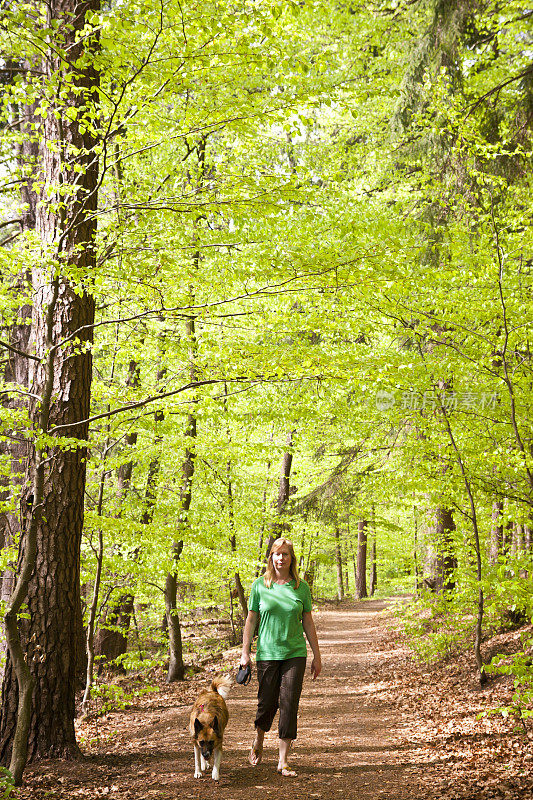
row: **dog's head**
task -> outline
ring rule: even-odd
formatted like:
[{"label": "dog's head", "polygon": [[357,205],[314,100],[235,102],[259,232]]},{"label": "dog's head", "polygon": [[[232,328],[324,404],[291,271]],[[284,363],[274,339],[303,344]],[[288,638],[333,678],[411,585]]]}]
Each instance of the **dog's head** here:
[{"label": "dog's head", "polygon": [[220,728],[217,716],[214,716],[210,723],[202,723],[197,717],[194,721],[194,729],[195,733],[194,737],[201,751],[203,757],[205,761],[209,762],[215,748],[221,744]]}]

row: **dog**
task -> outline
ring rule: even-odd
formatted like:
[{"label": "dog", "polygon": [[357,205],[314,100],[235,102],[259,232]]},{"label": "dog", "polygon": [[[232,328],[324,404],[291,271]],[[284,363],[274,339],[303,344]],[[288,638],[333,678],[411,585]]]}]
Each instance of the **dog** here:
[{"label": "dog", "polygon": [[193,739],[195,763],[194,778],[200,778],[213,761],[212,772],[212,780],[219,780],[220,768],[224,731],[228,721],[228,711],[226,701],[234,680],[229,676],[219,675],[214,678],[209,689],[202,690],[194,702],[190,715],[189,731]]}]

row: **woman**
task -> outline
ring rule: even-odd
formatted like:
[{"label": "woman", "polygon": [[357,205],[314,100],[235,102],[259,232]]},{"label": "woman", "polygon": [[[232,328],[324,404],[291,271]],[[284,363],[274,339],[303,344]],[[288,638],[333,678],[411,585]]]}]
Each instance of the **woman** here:
[{"label": "woman", "polygon": [[279,707],[279,757],[277,771],[284,776],[296,776],[296,772],[289,767],[288,757],[291,746],[297,734],[297,716],[306,663],[307,650],[304,633],[307,637],[313,653],[311,672],[314,681],[321,672],[321,659],[317,635],[311,611],[311,592],[308,584],[299,578],[297,563],[292,542],[284,537],[275,540],[271,548],[264,576],[257,579],[252,586],[249,602],[249,611],[244,628],[241,664],[245,666],[251,662],[250,652],[252,640],[259,619],[259,626],[256,663],[259,684],[257,712],[255,722],[255,736],[249,756],[250,763],[255,766],[261,762],[264,736],[270,728]]}]

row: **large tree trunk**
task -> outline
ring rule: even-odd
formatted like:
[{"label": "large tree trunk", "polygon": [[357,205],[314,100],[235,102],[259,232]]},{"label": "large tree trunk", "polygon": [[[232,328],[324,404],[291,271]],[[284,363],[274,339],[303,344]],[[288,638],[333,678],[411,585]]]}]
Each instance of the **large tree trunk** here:
[{"label": "large tree trunk", "polygon": [[[48,24],[53,27],[55,39],[41,66],[47,79],[60,80],[72,90],[62,98],[58,115],[51,113],[42,122],[39,156],[42,169],[42,192],[37,209],[36,230],[42,245],[42,257],[32,276],[35,304],[32,325],[32,349],[39,362],[32,376],[32,393],[41,397],[49,375],[53,375],[48,434],[87,440],[92,364],[90,348],[94,319],[94,300],[88,290],[95,267],[95,216],[98,170],[92,135],[88,130],[81,133],[77,122],[64,113],[66,107],[94,109],[96,102],[97,74],[83,59],[96,44],[92,36],[79,36],[86,23],[86,13],[100,8],[97,0],[81,3],[71,0],[52,0],[48,4]],[[51,444],[36,452],[30,468],[42,467],[42,503],[32,509],[24,530],[35,529],[36,551],[35,567],[27,591],[28,618],[20,623],[21,641],[34,684],[28,739],[28,758],[63,757],[78,754],[74,730],[77,654],[81,617],[79,572],[86,469],[86,447],[63,449]],[[10,757],[16,727],[19,686],[13,668],[14,651],[10,647],[4,679],[0,729],[0,756],[5,764]],[[37,431],[42,423],[38,402],[31,411]],[[71,193],[55,194],[59,186],[71,186]]]},{"label": "large tree trunk", "polygon": [[368,597],[366,578],[367,546],[367,520],[360,520],[358,523],[358,539],[357,560],[356,583],[356,598],[360,599]]}]

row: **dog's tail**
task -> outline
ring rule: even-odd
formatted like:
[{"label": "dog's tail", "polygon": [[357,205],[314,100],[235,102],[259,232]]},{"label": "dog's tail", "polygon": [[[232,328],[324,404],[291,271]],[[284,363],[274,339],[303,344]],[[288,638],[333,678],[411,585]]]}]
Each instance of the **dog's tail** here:
[{"label": "dog's tail", "polygon": [[228,675],[217,675],[213,680],[211,684],[211,690],[216,692],[221,695],[224,700],[228,697],[230,691],[233,684],[232,678]]}]

